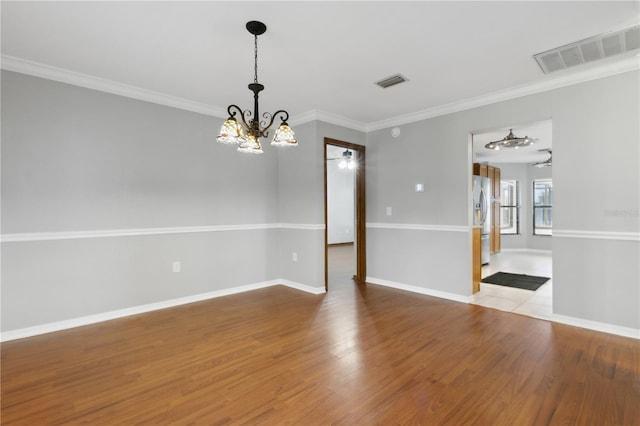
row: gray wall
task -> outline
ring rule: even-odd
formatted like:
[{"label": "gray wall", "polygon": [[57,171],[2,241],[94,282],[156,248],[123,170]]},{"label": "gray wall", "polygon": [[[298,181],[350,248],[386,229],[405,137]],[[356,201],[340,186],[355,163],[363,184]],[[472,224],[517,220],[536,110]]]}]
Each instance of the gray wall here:
[{"label": "gray wall", "polygon": [[[266,148],[262,157],[240,155],[232,147],[216,144],[215,137],[223,120],[11,72],[2,71],[2,234],[120,230],[178,227],[240,225],[273,223],[278,221],[278,158],[275,150]],[[263,229],[181,234],[2,243],[2,331],[11,330],[275,279],[280,276],[277,248],[279,229]],[[173,261],[181,261],[182,273],[172,273]]]},{"label": "gray wall", "polygon": [[[416,224],[470,226],[470,134],[482,129],[502,127],[509,124],[553,120],[554,234],[553,238],[554,313],[624,327],[640,329],[640,278],[638,264],[638,250],[640,175],[639,72],[634,71],[401,126],[402,134],[398,139],[390,138],[389,129],[368,133],[368,221]],[[371,277],[464,295],[471,295],[470,243],[455,232],[374,228],[369,230],[368,263]],[[425,193],[413,193],[413,184],[425,180]],[[410,245],[402,249],[408,254],[399,258],[396,252],[400,240]],[[623,232],[632,241],[622,241],[614,232]],[[393,206],[393,217],[385,216],[385,206]],[[403,262],[402,271],[398,270],[397,262]]]},{"label": "gray wall", "polygon": [[[305,143],[295,149],[279,151],[279,214],[280,222],[285,223],[315,225],[320,229],[291,229],[281,230],[280,263],[282,277],[314,287],[324,287],[324,222],[324,137],[365,146],[365,133],[320,121],[315,121],[295,126],[297,136],[300,141],[304,139]],[[292,253],[298,254],[298,260],[293,262]]]},{"label": "gray wall", "polygon": [[[554,313],[626,327],[640,329],[640,288],[638,240],[622,241],[611,232],[639,233],[639,72],[631,72],[401,126],[402,134],[394,140],[387,129],[365,133],[318,121],[295,126],[301,145],[296,149],[277,151],[266,147],[263,157],[238,155],[233,149],[213,142],[222,120],[9,72],[2,73],[2,234],[171,227],[247,225],[277,223],[293,224],[282,229],[235,230],[204,233],[2,243],[2,330],[10,330],[283,277],[315,288],[324,286],[324,253],[323,140],[327,137],[367,146],[367,211],[368,233],[368,277],[464,296],[471,294],[470,213],[470,134],[480,129],[553,119],[555,206],[553,247]],[[183,273],[171,273],[171,261],[183,262]],[[415,183],[424,183],[425,192],[414,193]],[[394,211],[387,217],[386,206]]]},{"label": "gray wall", "polygon": [[[389,129],[369,133],[367,137],[367,223],[376,225],[367,229],[368,276],[380,280],[460,295],[471,294],[471,276],[470,238],[467,233],[442,230],[408,229],[393,229],[394,224],[413,226],[428,225],[436,227],[467,226],[469,219],[470,146],[466,142],[468,138],[468,130],[460,124],[457,115],[449,115],[428,120],[404,125],[398,138],[392,138]],[[415,183],[424,183],[424,192],[415,192]],[[387,217],[387,207],[391,207],[392,215]]]},{"label": "gray wall", "polygon": [[528,164],[514,163],[497,163],[492,164],[501,169],[501,180],[516,180],[519,182],[521,203],[520,214],[520,235],[501,235],[501,246],[503,250],[515,249],[552,250],[552,239],[550,236],[538,235],[533,235],[533,216],[532,189],[533,181],[537,179],[548,179],[552,178],[552,167],[537,168]]}]

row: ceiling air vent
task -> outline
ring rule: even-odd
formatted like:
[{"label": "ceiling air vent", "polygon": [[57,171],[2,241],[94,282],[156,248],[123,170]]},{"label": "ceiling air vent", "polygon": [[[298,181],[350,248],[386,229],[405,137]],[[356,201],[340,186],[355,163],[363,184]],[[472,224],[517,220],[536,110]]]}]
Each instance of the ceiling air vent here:
[{"label": "ceiling air vent", "polygon": [[376,82],[375,84],[383,88],[387,88],[404,82],[408,81],[408,79],[400,74],[396,74],[389,77],[388,77]]},{"label": "ceiling air vent", "polygon": [[553,49],[534,55],[534,57],[545,74],[607,58],[613,56],[633,51],[640,48],[640,25],[635,25],[621,30],[596,36]]}]

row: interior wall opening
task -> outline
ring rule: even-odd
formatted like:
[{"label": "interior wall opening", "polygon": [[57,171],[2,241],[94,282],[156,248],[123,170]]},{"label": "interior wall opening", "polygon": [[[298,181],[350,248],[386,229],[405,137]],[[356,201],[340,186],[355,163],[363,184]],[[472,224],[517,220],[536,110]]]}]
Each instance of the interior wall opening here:
[{"label": "interior wall opening", "polygon": [[514,125],[472,133],[472,222],[473,256],[472,303],[544,319],[551,319],[553,311],[552,304],[553,287],[552,266],[553,190],[552,163],[552,120]]},{"label": "interior wall opening", "polygon": [[364,155],[364,147],[346,142],[325,138],[325,283],[325,287],[347,285],[351,283],[365,280],[365,260],[366,252],[365,247],[364,176],[365,172]]}]

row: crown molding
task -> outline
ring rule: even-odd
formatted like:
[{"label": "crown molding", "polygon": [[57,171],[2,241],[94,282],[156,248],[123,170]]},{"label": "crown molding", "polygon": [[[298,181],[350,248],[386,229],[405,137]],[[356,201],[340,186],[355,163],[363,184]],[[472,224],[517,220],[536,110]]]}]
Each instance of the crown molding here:
[{"label": "crown molding", "polygon": [[427,109],[412,113],[374,122],[368,123],[365,131],[369,132],[428,119],[508,100],[556,89],[632,71],[640,69],[640,58],[634,55],[623,60],[578,72],[572,70],[558,75],[548,75],[541,81],[520,85],[507,89]]},{"label": "crown molding", "polygon": [[[521,97],[535,94],[640,69],[640,58],[635,55],[622,60],[578,72],[572,70],[556,75],[548,75],[541,81],[530,83],[499,91],[383,120],[365,123],[332,113],[320,110],[312,110],[293,116],[289,121],[293,126],[313,121],[321,121],[366,133],[391,127],[411,123]],[[226,109],[222,108],[105,79],[8,55],[1,55],[1,69],[8,70],[113,94],[225,119],[227,115]]]},{"label": "crown molding", "polygon": [[122,96],[189,111],[220,118],[227,118],[227,113],[225,109],[158,92],[153,91],[122,83],[40,63],[8,55],[1,55],[1,68],[7,70],[78,86]]},{"label": "crown molding", "polygon": [[289,121],[292,126],[314,121],[321,121],[362,132],[366,132],[367,127],[366,123],[361,122],[354,120],[335,114],[319,110],[311,110],[295,116]]}]

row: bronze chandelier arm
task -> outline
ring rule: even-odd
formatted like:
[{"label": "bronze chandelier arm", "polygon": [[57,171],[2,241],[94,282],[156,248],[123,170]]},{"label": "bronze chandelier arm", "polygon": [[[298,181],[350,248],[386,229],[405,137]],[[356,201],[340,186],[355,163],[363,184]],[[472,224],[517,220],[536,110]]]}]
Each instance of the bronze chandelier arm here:
[{"label": "bronze chandelier arm", "polygon": [[[245,118],[245,113],[248,113],[248,111],[244,111],[239,107],[237,105],[231,104],[227,109],[229,116],[235,118],[238,113],[245,127],[246,128],[250,128],[250,127]],[[237,111],[233,111],[234,108]]]},{"label": "bronze chandelier arm", "polygon": [[[280,113],[284,117],[280,117],[283,123],[287,123],[288,118],[289,120],[289,115],[287,111],[285,110],[279,110],[272,114],[268,114],[271,116],[268,125],[265,126],[263,132],[266,135],[263,137],[267,137],[266,134],[272,125],[275,119]],[[266,119],[268,113],[263,114],[264,115]]]}]

